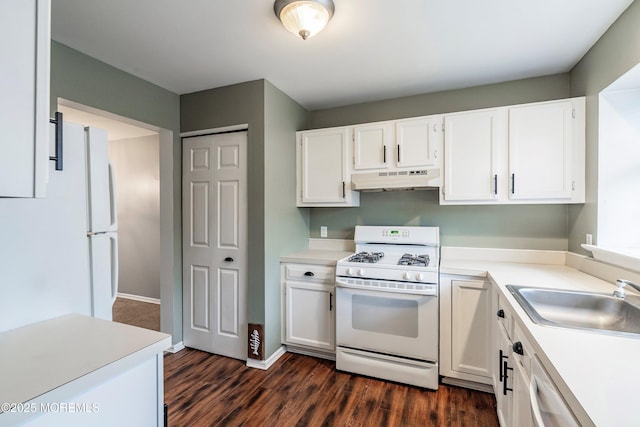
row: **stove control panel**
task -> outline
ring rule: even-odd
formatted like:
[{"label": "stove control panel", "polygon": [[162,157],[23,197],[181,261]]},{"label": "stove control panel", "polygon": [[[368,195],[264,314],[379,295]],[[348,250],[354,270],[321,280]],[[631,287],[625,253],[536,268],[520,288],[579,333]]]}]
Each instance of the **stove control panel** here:
[{"label": "stove control panel", "polygon": [[388,229],[384,228],[386,229],[382,229],[382,237],[389,238],[398,238],[407,239],[410,237],[410,233],[408,229]]}]

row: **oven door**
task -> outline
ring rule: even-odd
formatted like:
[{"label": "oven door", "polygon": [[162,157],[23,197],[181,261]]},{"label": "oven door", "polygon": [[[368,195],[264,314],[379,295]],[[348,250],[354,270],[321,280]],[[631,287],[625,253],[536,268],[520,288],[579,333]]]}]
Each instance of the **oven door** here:
[{"label": "oven door", "polygon": [[438,356],[438,307],[437,296],[387,292],[342,287],[338,285],[336,303],[336,337],[338,346],[412,358],[424,361],[437,362]]}]

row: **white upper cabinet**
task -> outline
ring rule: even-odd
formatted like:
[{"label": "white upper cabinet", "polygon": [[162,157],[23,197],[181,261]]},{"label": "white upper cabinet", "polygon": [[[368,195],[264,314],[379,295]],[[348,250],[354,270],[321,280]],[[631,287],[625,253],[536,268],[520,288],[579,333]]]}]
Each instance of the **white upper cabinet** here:
[{"label": "white upper cabinet", "polygon": [[442,116],[431,116],[411,119],[395,121],[397,166],[400,168],[417,168],[438,166],[438,162],[439,150],[441,150],[442,126]]},{"label": "white upper cabinet", "polygon": [[446,203],[451,201],[476,202],[494,202],[498,200],[498,191],[502,183],[500,179],[501,172],[501,151],[504,144],[504,111],[497,109],[491,109],[445,115],[444,156],[444,185],[441,192],[441,203]]},{"label": "white upper cabinet", "polygon": [[0,127],[2,134],[0,141],[0,197],[45,197],[48,172],[49,144],[49,102],[50,48],[50,0],[2,0],[0,4],[0,56],[4,63],[0,85],[0,91],[3,95],[0,104]]},{"label": "white upper cabinet", "polygon": [[444,186],[440,195],[441,204],[548,203],[583,203],[585,199],[585,129],[584,98],[569,99],[465,112],[445,115],[444,160]]},{"label": "white upper cabinet", "polygon": [[441,149],[442,127],[442,115],[408,119],[359,125],[353,127],[354,158],[353,168],[355,172],[370,170],[389,170],[418,169],[438,166],[438,156]]},{"label": "white upper cabinet", "polygon": [[350,129],[345,127],[297,132],[297,206],[359,206],[359,193],[351,190],[350,172],[351,168]]},{"label": "white upper cabinet", "polygon": [[[513,200],[545,200],[584,201],[584,195],[574,197],[580,174],[584,175],[584,155],[584,142],[580,145],[579,140],[574,137],[574,132],[580,134],[580,125],[584,130],[584,99],[552,102],[509,108],[509,167],[510,185],[509,198]],[[574,160],[580,160],[576,164],[574,169]]]},{"label": "white upper cabinet", "polygon": [[391,123],[385,122],[377,123],[353,127],[354,155],[354,170],[385,169],[394,162],[390,156],[393,150],[393,128]]}]

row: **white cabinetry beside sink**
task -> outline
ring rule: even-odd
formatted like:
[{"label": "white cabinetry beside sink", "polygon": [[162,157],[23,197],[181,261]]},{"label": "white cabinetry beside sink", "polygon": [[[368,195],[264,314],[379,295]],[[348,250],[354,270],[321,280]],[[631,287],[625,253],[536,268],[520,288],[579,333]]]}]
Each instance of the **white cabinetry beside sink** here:
[{"label": "white cabinetry beside sink", "polygon": [[[640,276],[632,271],[615,268],[580,255],[564,252],[458,248],[442,247],[441,273],[485,278],[490,281],[493,305],[491,320],[493,331],[492,370],[494,391],[496,395],[498,414],[502,427],[540,425],[550,427],[555,425],[570,426],[573,421],[582,426],[640,426],[640,413],[636,408],[637,378],[640,378],[640,365],[637,361],[640,350],[640,334],[624,336],[598,332],[538,324],[532,320],[508,289],[507,285],[575,291],[590,293],[612,294],[616,287],[614,283],[617,277],[639,282]],[[547,419],[543,424],[535,424],[546,417],[545,412],[555,411],[563,417],[561,424],[554,424]]]}]

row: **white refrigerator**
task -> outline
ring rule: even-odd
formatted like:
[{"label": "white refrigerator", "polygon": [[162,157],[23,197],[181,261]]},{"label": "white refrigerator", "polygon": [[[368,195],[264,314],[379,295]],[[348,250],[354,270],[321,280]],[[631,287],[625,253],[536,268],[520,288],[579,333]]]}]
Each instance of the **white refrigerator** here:
[{"label": "white refrigerator", "polygon": [[73,312],[112,320],[111,310],[118,290],[117,229],[114,183],[109,164],[107,136],[106,131],[64,122],[63,135],[63,171],[56,171],[51,162],[47,173],[49,177],[45,198],[35,199],[0,198],[0,289],[2,293],[0,300],[0,332]]},{"label": "white refrigerator", "polygon": [[87,166],[86,176],[87,180],[86,204],[87,208],[87,235],[88,239],[90,280],[92,292],[92,315],[107,320],[112,320],[112,307],[118,293],[118,252],[117,219],[115,183],[112,167],[109,162],[107,132],[101,129],[88,127],[85,131]]}]

